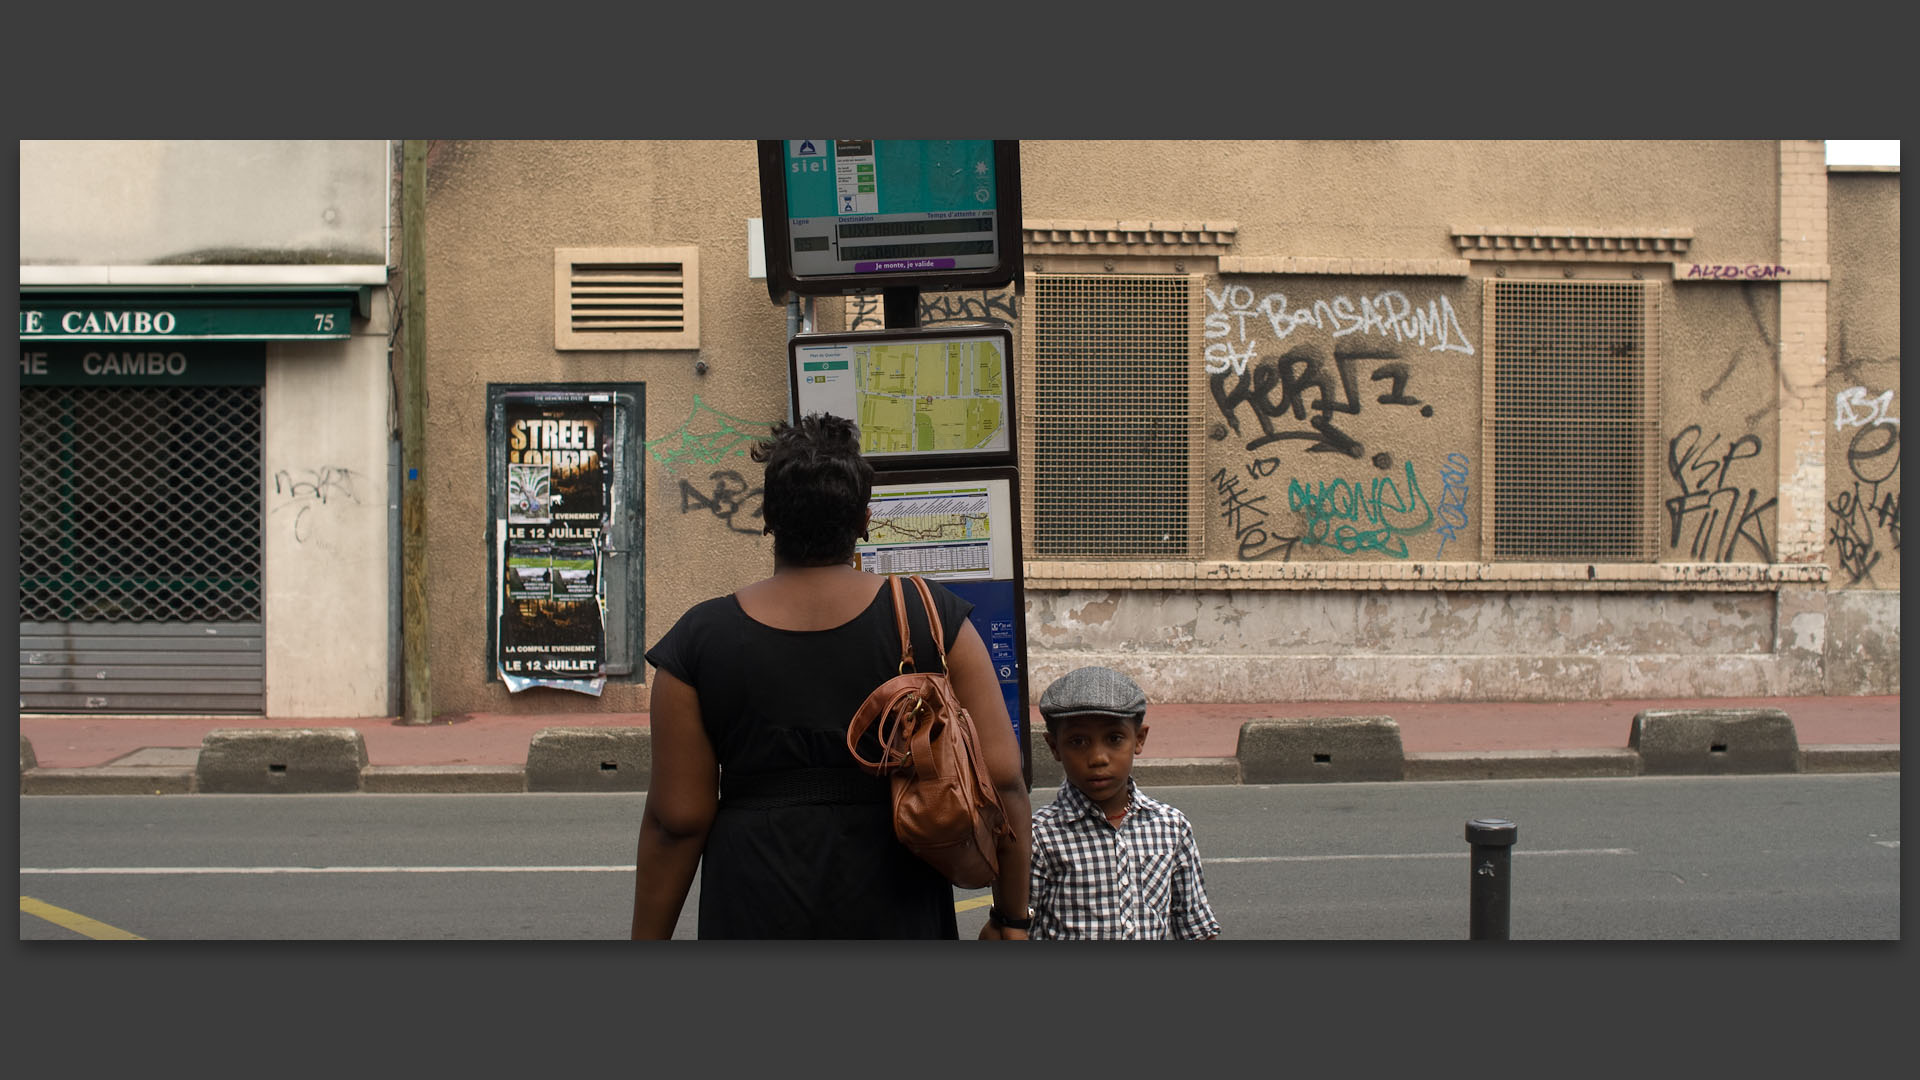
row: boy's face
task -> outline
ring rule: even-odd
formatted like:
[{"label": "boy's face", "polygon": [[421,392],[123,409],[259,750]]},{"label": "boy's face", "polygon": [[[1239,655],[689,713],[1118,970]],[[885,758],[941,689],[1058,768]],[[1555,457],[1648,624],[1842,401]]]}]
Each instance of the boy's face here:
[{"label": "boy's face", "polygon": [[1110,816],[1121,812],[1127,804],[1129,778],[1134,757],[1143,746],[1148,730],[1146,726],[1120,717],[1083,716],[1049,721],[1046,739],[1054,758],[1061,763],[1067,780]]}]

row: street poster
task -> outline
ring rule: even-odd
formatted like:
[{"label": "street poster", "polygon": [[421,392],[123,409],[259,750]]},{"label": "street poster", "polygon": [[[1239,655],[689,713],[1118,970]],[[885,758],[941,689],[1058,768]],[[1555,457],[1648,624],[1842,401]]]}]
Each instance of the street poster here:
[{"label": "street poster", "polygon": [[494,435],[504,440],[506,457],[505,507],[499,508],[497,564],[504,575],[498,591],[498,667],[504,682],[513,693],[539,685],[599,694],[606,679],[606,609],[602,571],[608,526],[613,401],[606,392],[538,391],[507,394],[504,409],[504,430]]}]

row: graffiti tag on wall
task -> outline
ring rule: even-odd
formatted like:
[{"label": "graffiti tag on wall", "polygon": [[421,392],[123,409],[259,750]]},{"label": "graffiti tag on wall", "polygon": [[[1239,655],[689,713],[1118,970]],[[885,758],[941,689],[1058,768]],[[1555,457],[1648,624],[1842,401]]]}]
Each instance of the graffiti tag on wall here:
[{"label": "graffiti tag on wall", "polygon": [[1691,264],[1683,277],[1692,279],[1741,280],[1769,280],[1790,275],[1790,270],[1782,264]]},{"label": "graffiti tag on wall", "polygon": [[1241,484],[1239,477],[1224,468],[1215,471],[1210,479],[1221,498],[1222,517],[1236,536],[1238,558],[1243,561],[1255,561],[1277,554],[1283,562],[1288,560],[1299,537],[1271,535],[1266,526],[1269,513],[1262,505],[1268,496],[1251,496]]},{"label": "graffiti tag on wall", "polygon": [[[1412,555],[1405,538],[1429,532],[1441,535],[1440,552],[1469,523],[1465,504],[1468,456],[1454,451],[1441,471],[1443,482],[1442,504],[1436,509],[1423,493],[1413,462],[1403,463],[1404,478],[1392,476],[1311,481],[1296,477],[1288,478],[1288,510],[1302,517],[1302,533],[1285,536],[1271,526],[1266,494],[1254,494],[1237,473],[1221,468],[1210,479],[1219,498],[1220,516],[1234,534],[1239,560],[1252,561],[1275,557],[1288,562],[1296,549],[1320,547],[1350,554],[1366,551],[1403,561]],[[1249,479],[1256,480],[1272,475],[1280,463],[1278,458],[1262,458],[1244,466]]]},{"label": "graffiti tag on wall", "polygon": [[268,511],[270,515],[293,509],[292,528],[295,541],[303,544],[310,534],[313,523],[308,514],[335,502],[343,501],[360,504],[354,489],[356,473],[347,467],[322,466],[317,468],[279,470],[274,477],[272,493],[283,501]]},{"label": "graffiti tag on wall", "polygon": [[1289,308],[1289,297],[1276,291],[1256,300],[1252,289],[1240,284],[1206,291],[1213,309],[1205,319],[1207,373],[1243,373],[1263,345],[1259,335],[1270,331],[1276,346],[1305,326],[1325,330],[1336,340],[1357,334],[1440,352],[1450,351],[1472,356],[1475,351],[1445,295],[1429,300],[1424,307],[1417,305],[1402,292],[1389,290],[1355,300],[1345,295],[1314,301],[1302,307]]},{"label": "graffiti tag on wall", "polygon": [[741,473],[731,470],[720,470],[710,473],[711,491],[703,492],[686,479],[679,479],[682,515],[698,510],[708,511],[731,531],[757,536],[763,535],[761,498],[764,490],[758,487],[750,488]]},{"label": "graffiti tag on wall", "polygon": [[[1764,563],[1774,560],[1761,515],[1776,504],[1777,497],[1758,503],[1758,489],[1748,487],[1743,497],[1741,488],[1730,479],[1735,463],[1758,457],[1762,450],[1761,438],[1750,433],[1721,446],[1721,435],[1706,438],[1700,425],[1688,425],[1669,442],[1668,469],[1682,493],[1665,501],[1670,527],[1668,547],[1683,550],[1694,561],[1732,562],[1744,543]],[[1691,536],[1683,543],[1683,533],[1691,526]]]},{"label": "graffiti tag on wall", "polygon": [[1849,584],[1856,585],[1869,579],[1872,569],[1882,559],[1881,542],[1896,552],[1900,546],[1900,494],[1896,478],[1899,467],[1900,426],[1896,419],[1882,419],[1857,429],[1848,449],[1847,462],[1853,485],[1828,503],[1827,510],[1833,515],[1828,538]]},{"label": "graffiti tag on wall", "polygon": [[1458,451],[1447,454],[1446,463],[1440,471],[1442,482],[1441,498],[1436,510],[1440,522],[1434,530],[1442,538],[1435,558],[1442,558],[1447,544],[1469,525],[1466,501],[1469,491],[1468,478],[1470,465],[1468,456]]},{"label": "graffiti tag on wall", "polygon": [[[1246,285],[1224,284],[1207,292],[1205,367],[1220,420],[1208,433],[1214,442],[1238,435],[1247,451],[1266,453],[1245,465],[1245,478],[1229,467],[1216,472],[1212,480],[1240,559],[1285,558],[1308,547],[1397,559],[1411,557],[1407,536],[1437,532],[1441,551],[1467,527],[1467,459],[1464,454],[1450,454],[1441,475],[1441,505],[1436,509],[1422,489],[1415,465],[1365,441],[1356,428],[1369,408],[1407,409],[1432,419],[1436,409],[1417,394],[1415,357],[1435,352],[1474,356],[1475,348],[1449,298],[1437,295],[1418,303],[1399,289],[1298,301],[1280,292],[1258,293]],[[1363,478],[1288,479],[1286,511],[1300,516],[1294,535],[1285,535],[1269,519],[1280,512],[1252,483],[1281,472],[1283,446],[1369,462],[1386,475]]]},{"label": "graffiti tag on wall", "polygon": [[1394,476],[1379,476],[1357,483],[1342,479],[1309,483],[1296,478],[1289,481],[1289,509],[1304,516],[1307,528],[1299,543],[1306,547],[1328,546],[1347,554],[1363,551],[1376,551],[1391,558],[1405,560],[1409,555],[1405,537],[1430,530],[1435,515],[1422,493],[1411,461],[1404,465],[1406,488],[1403,492]]},{"label": "graffiti tag on wall", "polygon": [[1876,397],[1863,387],[1854,387],[1835,395],[1835,427],[1840,430],[1850,426],[1856,427],[1888,422],[1898,425],[1899,419],[1887,415],[1892,406],[1893,390],[1884,391]]},{"label": "graffiti tag on wall", "polygon": [[693,398],[693,409],[677,430],[643,444],[645,451],[670,472],[675,472],[683,465],[711,466],[720,464],[729,457],[745,457],[752,443],[768,437],[773,422],[750,420],[728,414],[707,406],[697,394]]},{"label": "graffiti tag on wall", "polygon": [[[1337,416],[1359,416],[1364,404],[1357,374],[1364,363],[1387,360],[1371,368],[1369,381],[1388,384],[1373,400],[1382,405],[1418,408],[1422,416],[1432,417],[1433,409],[1405,392],[1412,373],[1391,351],[1335,349],[1330,367],[1324,354],[1312,345],[1301,345],[1276,359],[1264,359],[1243,374],[1215,373],[1210,381],[1214,401],[1227,424],[1210,432],[1215,441],[1225,440],[1228,429],[1241,436],[1249,433],[1241,427],[1240,408],[1245,407],[1259,430],[1245,445],[1249,452],[1282,440],[1304,440],[1307,452],[1337,453],[1356,458],[1364,456],[1364,444],[1337,424]],[[1289,425],[1289,421],[1306,420],[1306,428]],[[1383,470],[1391,461],[1375,460]]]},{"label": "graffiti tag on wall", "polygon": [[[998,319],[1014,323],[1019,319],[1017,297],[1011,289],[970,293],[944,293],[922,294],[919,301],[918,320],[920,325]],[[848,331],[885,329],[883,298],[875,294],[863,294],[849,298],[846,317]]]}]

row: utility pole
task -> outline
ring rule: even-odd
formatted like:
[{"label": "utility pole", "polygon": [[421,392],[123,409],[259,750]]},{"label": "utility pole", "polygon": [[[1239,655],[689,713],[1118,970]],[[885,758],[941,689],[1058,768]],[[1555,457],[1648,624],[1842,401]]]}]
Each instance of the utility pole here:
[{"label": "utility pole", "polygon": [[426,600],[427,560],[424,502],[425,325],[425,140],[402,140],[402,269],[405,293],[403,305],[402,499],[401,503],[402,563],[401,567],[404,704],[403,724],[430,725],[433,715],[429,663],[428,613]]}]

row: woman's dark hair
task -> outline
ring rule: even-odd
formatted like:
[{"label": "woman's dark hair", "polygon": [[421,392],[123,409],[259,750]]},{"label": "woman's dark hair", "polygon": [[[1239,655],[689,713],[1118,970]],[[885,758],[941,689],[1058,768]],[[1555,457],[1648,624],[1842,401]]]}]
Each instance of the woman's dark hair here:
[{"label": "woman's dark hair", "polygon": [[775,422],[769,438],[753,445],[750,458],[765,465],[761,511],[766,532],[773,534],[776,563],[793,566],[826,566],[851,561],[857,539],[864,534],[875,471],[860,453],[858,430],[852,420],[816,413],[802,417],[797,423]]}]

